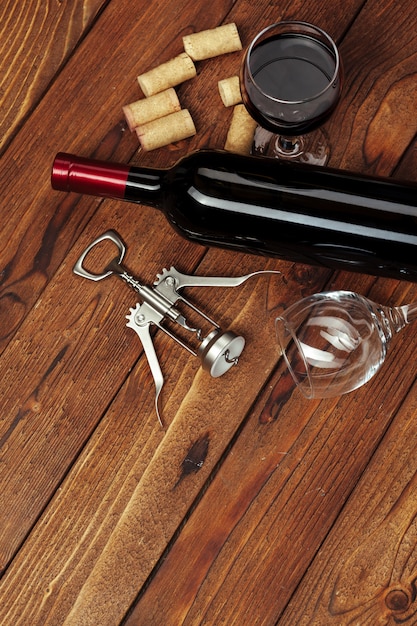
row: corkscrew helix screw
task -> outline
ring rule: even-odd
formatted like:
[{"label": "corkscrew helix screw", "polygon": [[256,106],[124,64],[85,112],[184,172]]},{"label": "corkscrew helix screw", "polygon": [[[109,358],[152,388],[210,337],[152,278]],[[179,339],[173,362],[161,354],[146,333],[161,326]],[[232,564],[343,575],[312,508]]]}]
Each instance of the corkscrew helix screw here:
[{"label": "corkscrew helix screw", "polygon": [[[140,295],[142,301],[130,309],[127,325],[137,333],[144,349],[156,387],[155,408],[159,422],[163,426],[159,408],[159,398],[164,382],[163,377],[150,332],[151,325],[155,325],[193,355],[199,357],[203,368],[216,378],[224,374],[237,363],[245,345],[245,339],[230,330],[224,331],[208,316],[180,294],[179,290],[185,287],[231,287],[240,285],[248,279],[259,274],[276,274],[281,272],[275,271],[260,271],[239,277],[207,277],[182,274],[173,267],[158,274],[153,286],[143,285],[122,264],[126,251],[126,247],[121,238],[114,230],[108,230],[93,241],[83,252],[72,270],[77,275],[93,281],[100,281],[112,275],[118,276]],[[116,245],[119,254],[99,273],[93,273],[85,268],[84,261],[92,249],[100,243],[107,240]],[[177,303],[188,308],[191,316],[197,317],[197,323],[191,323]],[[170,330],[168,323],[177,325],[186,338]],[[203,332],[203,326],[209,328]]]}]

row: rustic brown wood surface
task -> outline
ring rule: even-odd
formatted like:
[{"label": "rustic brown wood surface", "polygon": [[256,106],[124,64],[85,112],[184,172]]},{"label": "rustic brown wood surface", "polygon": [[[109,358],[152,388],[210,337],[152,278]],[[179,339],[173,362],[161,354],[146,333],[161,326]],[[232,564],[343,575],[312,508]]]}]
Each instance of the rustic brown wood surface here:
[{"label": "rustic brown wood surface", "polygon": [[[34,0],[23,3],[7,1],[0,6],[0,184],[1,192],[0,235],[0,624],[7,626],[99,626],[256,625],[416,624],[417,459],[416,334],[412,326],[401,332],[379,374],[362,389],[338,399],[307,401],[295,389],[274,342],[274,317],[300,297],[327,287],[352,289],[383,303],[400,304],[417,300],[417,285],[195,246],[177,236],[162,215],[149,207],[52,191],[49,170],[58,150],[137,164],[166,166],[198,147],[223,148],[232,113],[219,99],[217,81],[238,72],[243,51],[199,62],[197,77],[177,88],[182,105],[191,109],[198,133],[194,137],[144,155],[123,119],[122,106],[141,97],[135,76],[182,52],[182,35],[235,21],[244,47],[262,27],[286,17],[318,23],[337,40],[345,65],[343,98],[325,129],[332,145],[332,166],[417,181],[417,10],[412,0],[290,1],[212,0],[209,11],[201,0],[165,1],[98,0],[46,3]],[[280,270],[280,275],[258,277],[235,289],[195,289],[193,300],[220,323],[244,335],[248,341],[238,367],[219,379],[211,379],[192,356],[159,332],[154,338],[165,380],[161,401],[166,429],[160,428],[155,413],[153,380],[138,337],[124,323],[136,296],[115,278],[95,284],[75,276],[71,270],[80,253],[95,237],[111,227],[129,244],[125,264],[148,285],[165,266],[203,275],[240,275],[261,269]]]}]

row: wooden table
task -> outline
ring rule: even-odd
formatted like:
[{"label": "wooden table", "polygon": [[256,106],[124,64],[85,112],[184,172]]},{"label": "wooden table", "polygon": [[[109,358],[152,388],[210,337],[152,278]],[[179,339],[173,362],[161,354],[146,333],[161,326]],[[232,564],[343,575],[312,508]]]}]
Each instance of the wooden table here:
[{"label": "wooden table", "polygon": [[[238,52],[198,63],[198,77],[178,87],[180,101],[191,110],[198,130],[195,137],[144,155],[134,134],[127,130],[121,107],[141,97],[135,76],[182,52],[182,35],[236,21],[244,47],[262,27],[285,17],[319,24],[338,41],[345,66],[344,98],[326,128],[332,147],[331,166],[417,181],[417,12],[414,0],[282,1],[212,0],[209,11],[201,0],[133,2],[129,0],[26,1],[1,4],[1,124],[0,397],[0,552],[1,584],[0,623],[5,626],[28,625],[258,625],[416,624],[417,452],[416,331],[409,326],[394,343],[382,371],[362,389],[338,399],[307,401],[294,388],[273,339],[273,317],[302,296],[327,288],[353,289],[381,303],[400,304],[417,300],[417,285],[196,246],[178,237],[159,212],[145,206],[52,191],[48,174],[56,152],[64,150],[91,157],[166,167],[197,147],[223,148],[231,116],[218,97],[216,81],[237,72],[243,54]],[[115,278],[95,284],[76,277],[71,270],[79,254],[95,237],[111,227],[118,231],[129,245],[125,263],[150,285],[162,268],[174,265],[185,273],[235,276],[261,269],[281,270],[281,276],[255,279],[236,289],[194,289],[193,300],[220,323],[244,335],[248,343],[238,366],[216,381],[201,371],[197,360],[159,332],[154,338],[165,380],[161,401],[165,430],[159,426],[155,413],[153,380],[138,337],[124,324],[136,295]]]}]

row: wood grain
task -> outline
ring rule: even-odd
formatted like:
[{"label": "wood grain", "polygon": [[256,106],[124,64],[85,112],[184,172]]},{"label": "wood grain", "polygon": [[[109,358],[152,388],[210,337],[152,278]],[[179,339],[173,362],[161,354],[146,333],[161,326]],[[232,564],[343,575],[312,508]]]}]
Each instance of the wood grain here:
[{"label": "wood grain", "polygon": [[[88,40],[84,40],[2,159],[1,179],[4,191],[3,202],[10,210],[0,215],[0,227],[7,244],[0,252],[2,275],[0,314],[3,348],[11,347],[4,355],[2,366],[5,376],[0,394],[3,406],[3,414],[0,426],[5,448],[3,482],[12,491],[17,490],[19,503],[9,498],[7,488],[2,489],[4,525],[1,569],[5,566],[37,518],[105,411],[141,351],[138,342],[121,341],[111,314],[117,314],[117,305],[104,301],[104,308],[100,309],[101,298],[98,294],[89,301],[80,296],[90,289],[74,280],[71,269],[80,252],[80,248],[67,258],[55,280],[49,283],[74,241],[102,202],[94,199],[58,194],[50,189],[49,173],[54,155],[60,149],[79,150],[86,137],[78,132],[81,120],[90,142],[91,151],[104,158],[127,159],[137,147],[132,148],[132,137],[127,137],[120,122],[121,104],[129,92],[134,90],[138,61],[122,43],[102,62],[104,40],[103,33],[112,32],[116,37],[115,23],[128,39],[141,37],[153,11],[143,13],[138,6],[136,20],[130,3],[113,2],[96,22]],[[151,282],[177,248],[180,258],[189,249],[190,270],[204,251],[182,242],[176,243],[176,237],[161,216],[156,217],[147,212],[150,222],[146,225],[143,214],[124,206],[121,212],[127,224],[123,228],[115,214],[115,203],[107,202],[109,226],[128,233],[141,218],[141,226],[129,242],[141,259]],[[158,48],[168,56],[179,46],[177,16],[185,9],[175,5],[163,14],[160,27],[166,45]],[[14,471],[13,465],[18,449],[26,452],[20,471],[28,477],[23,491],[13,485],[21,483],[21,474]],[[151,64],[155,57],[155,47],[145,40],[141,62]],[[96,401],[94,392],[99,380],[110,393],[110,397],[102,396],[102,403]],[[108,340],[99,344],[108,354],[100,357],[96,333],[101,325]],[[65,453],[53,444],[62,438],[67,427],[72,441],[65,441]],[[39,463],[39,474],[25,474],[34,464],[34,458],[42,459],[46,450],[45,464]],[[198,8],[191,3],[184,24],[186,30],[190,20],[196,19]],[[55,119],[54,131],[46,135],[41,131],[45,119]],[[155,230],[154,241],[156,254],[152,253],[143,234]],[[95,67],[100,67],[102,89],[98,90],[94,82]],[[104,230],[105,213],[99,216],[97,229],[91,239]],[[103,379],[100,363],[112,362]],[[11,181],[24,174],[24,185],[12,185]],[[29,426],[36,417],[37,428],[33,437]],[[117,91],[108,87],[116,75],[118,83]],[[21,398],[22,379],[27,397]],[[80,66],[92,80],[86,82]],[[87,336],[91,318],[90,348]],[[85,412],[81,421],[77,415],[83,408]],[[54,433],[53,441],[48,441],[48,432]],[[118,316],[124,327],[124,312]],[[126,141],[117,152],[118,146],[125,136]],[[49,342],[45,341],[46,328],[49,332]],[[40,297],[47,284],[50,290]],[[85,355],[77,354],[77,344]],[[120,75],[119,67],[124,67],[125,74]],[[7,507],[13,501],[12,513]],[[97,360],[89,359],[96,352]],[[78,425],[74,432],[72,420]]]},{"label": "wood grain", "polygon": [[[227,379],[217,381],[214,388],[212,379],[200,372],[193,380],[188,368],[195,368],[188,358],[182,358],[172,375],[182,368],[185,380],[179,383],[185,397],[165,435],[158,426],[153,409],[152,387],[148,384],[144,389],[146,408],[141,407],[141,381],[129,381],[128,389],[122,392],[107,423],[106,437],[114,437],[114,424],[120,410],[130,417],[131,425],[122,426],[123,433],[136,431],[131,443],[134,447],[116,474],[129,481],[130,493],[127,500],[112,485],[115,468],[111,458],[114,454],[115,447],[108,442],[102,447],[110,457],[108,462],[104,457],[95,471],[84,459],[66,483],[69,490],[62,486],[60,499],[64,498],[64,510],[70,502],[75,508],[69,519],[83,517],[87,526],[93,502],[90,489],[91,481],[102,483],[101,490],[110,484],[108,495],[98,494],[98,498],[113,499],[113,513],[103,523],[108,524],[112,533],[100,526],[90,530],[89,542],[102,541],[107,537],[107,544],[96,564],[96,551],[91,544],[89,566],[91,572],[67,623],[83,623],[83,619],[111,623],[122,617],[126,601],[132,602],[141,584],[148,576],[166,542],[176,529],[213,466],[217,461],[262,384],[264,369],[272,367],[278,358],[276,347],[271,343],[268,359],[262,358],[262,367],[257,367],[253,376],[253,386],[245,391],[245,378],[235,372]],[[259,278],[256,289],[250,287],[241,294],[226,294],[223,301],[229,315],[236,316],[235,328],[250,318],[257,341],[263,342],[267,333],[265,321],[266,311],[259,311],[260,295],[266,291]],[[60,603],[68,603],[68,595],[60,593],[66,577],[70,578],[68,585],[82,583],[85,575],[86,559],[85,554],[78,569],[77,561],[86,549],[76,543],[71,550],[62,551],[65,559],[75,550],[71,563],[62,562],[63,571],[59,573],[60,585],[49,595],[46,610],[60,613]],[[209,449],[200,471],[184,476],[182,467],[194,443],[209,433]],[[126,577],[120,588],[116,603],[111,588],[106,591],[108,580],[107,567],[117,569],[121,577],[125,573]],[[39,523],[39,547],[47,542],[44,532],[62,535],[69,521],[58,515],[58,521],[65,526],[59,530],[44,523]],[[242,368],[252,370],[254,359],[260,359],[258,346],[253,342]],[[94,458],[98,452],[95,436],[85,451],[86,458]],[[100,593],[101,603],[83,606],[82,598],[89,598],[90,594]],[[5,575],[3,583],[10,591],[5,595],[12,599],[13,576]],[[14,601],[3,607],[4,615],[17,617]],[[143,433],[132,425],[138,421],[140,415],[148,415]],[[31,578],[30,559],[26,556],[21,563]],[[170,403],[164,409],[164,416],[170,416]],[[129,450],[126,440],[123,444],[124,455]],[[239,396],[239,408],[231,418]],[[33,581],[27,590],[33,596]],[[136,528],[141,528],[141,539],[137,536]],[[10,570],[20,569],[16,561]],[[129,397],[130,412],[127,407],[126,393]],[[88,506],[84,516],[79,509]],[[106,481],[99,475],[103,472],[107,475]],[[42,624],[42,613],[36,619]],[[33,550],[32,554],[39,554],[39,548]],[[78,539],[76,533],[68,539]],[[223,400],[216,403],[218,396]],[[151,439],[149,429],[153,432]]]},{"label": "wood grain", "polygon": [[363,624],[386,623],[415,624],[417,609],[415,594],[416,571],[416,509],[415,502],[416,476],[415,451],[416,431],[416,399],[410,394],[406,403],[401,407],[385,437],[383,445],[373,459],[347,505],[343,515],[333,529],[322,548],[322,553],[327,553],[328,561],[319,558],[307,575],[284,616],[283,623],[320,624],[359,623]]},{"label": "wood grain", "polygon": [[[397,3],[387,2],[381,8],[378,2],[371,1],[366,4],[341,44],[341,53],[345,70],[345,85],[339,113],[343,120],[342,126],[331,122],[333,161],[341,167],[383,176],[391,174],[402,155],[406,151],[416,134],[417,126],[412,111],[414,107],[415,85],[417,79],[416,30],[416,12],[412,11],[404,13]],[[406,32],[410,35],[399,46],[392,43],[401,39],[400,32]]]},{"label": "wood grain", "polygon": [[[170,552],[160,564],[152,581],[127,622],[131,626],[157,622],[163,614],[166,624],[256,622],[260,614],[268,625],[276,623],[311,562],[363,469],[361,459],[372,455],[399,405],[402,385],[407,389],[413,377],[397,381],[394,389],[389,366],[368,387],[339,401],[307,402],[295,392],[286,371],[279,368],[258,400],[243,431]],[[359,407],[371,392],[375,409],[355,420]],[[182,599],[172,605],[172,596]],[[282,618],[282,623],[299,623]],[[344,276],[345,287],[352,287]],[[182,573],[173,576],[175,567]],[[361,283],[361,291],[365,292],[366,284]],[[413,342],[409,355],[416,349]],[[407,363],[407,354],[400,355]],[[328,623],[321,614],[321,623]],[[391,359],[400,358],[396,352]]]},{"label": "wood grain", "polygon": [[[235,20],[245,46],[259,29],[281,18],[307,19],[327,29],[340,44],[346,72],[343,100],[325,128],[332,145],[332,166],[416,180],[415,120],[417,17],[410,0],[403,6],[388,0],[363,0],[266,3],[262,0],[212,1],[209,11],[200,1],[131,3],[126,0],[94,2],[2,3],[1,18],[2,133],[0,230],[5,244],[0,248],[0,623],[12,626],[235,624],[415,623],[415,411],[415,335],[411,326],[395,339],[383,370],[367,386],[344,398],[310,402],[297,393],[275,345],[273,318],[296,299],[324,288],[351,288],[380,302],[398,304],[417,299],[415,285],[195,246],[179,238],[162,215],[147,207],[51,191],[48,172],[58,150],[163,167],[198,147],[222,148],[231,116],[218,97],[216,81],[238,72],[243,52],[199,63],[197,77],[177,88],[181,103],[192,111],[198,131],[194,138],[145,155],[123,121],[122,106],[140,96],[135,76],[182,51],[181,35]],[[200,370],[198,361],[158,331],[154,340],[165,379],[161,402],[167,430],[160,429],[155,415],[153,381],[138,338],[124,323],[137,296],[116,278],[95,285],[72,275],[72,266],[85,246],[109,227],[118,230],[129,246],[125,264],[149,285],[165,265],[204,275],[239,275],[262,268],[280,269],[279,277],[257,278],[236,289],[192,289],[189,298],[221,324],[243,334],[248,341],[238,367],[216,381]]]},{"label": "wood grain", "polygon": [[25,120],[41,99],[47,88],[76,46],[88,30],[101,8],[105,4],[103,0],[77,0],[70,3],[57,1],[47,3],[36,0],[27,0],[24,4],[5,0],[0,7],[0,50],[2,70],[0,80],[0,156]]}]

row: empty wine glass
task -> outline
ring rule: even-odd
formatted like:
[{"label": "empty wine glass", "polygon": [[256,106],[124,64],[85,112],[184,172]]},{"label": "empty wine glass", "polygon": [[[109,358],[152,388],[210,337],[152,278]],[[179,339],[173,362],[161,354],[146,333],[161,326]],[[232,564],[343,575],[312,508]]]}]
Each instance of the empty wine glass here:
[{"label": "empty wine glass", "polygon": [[276,330],[281,349],[287,365],[294,381],[307,398],[321,398],[337,396],[353,391],[367,382],[378,371],[385,359],[392,336],[417,317],[417,303],[396,307],[382,306],[354,292],[348,291],[329,291],[315,294],[299,301],[290,307],[276,319]]},{"label": "empty wine glass", "polygon": [[254,149],[255,153],[323,165],[328,161],[329,149],[323,133],[305,134],[319,127],[332,113],[340,97],[341,89],[341,64],[338,50],[332,38],[323,30],[309,23],[296,21],[283,21],[266,28],[257,35],[246,51],[241,70],[241,88],[243,101],[249,113],[260,125],[255,132]]}]

